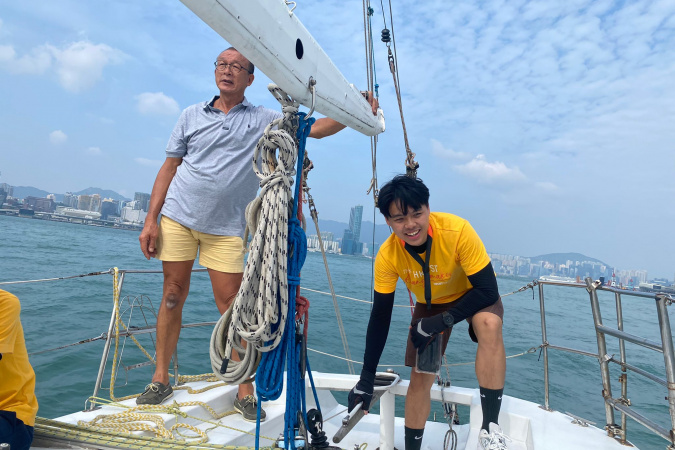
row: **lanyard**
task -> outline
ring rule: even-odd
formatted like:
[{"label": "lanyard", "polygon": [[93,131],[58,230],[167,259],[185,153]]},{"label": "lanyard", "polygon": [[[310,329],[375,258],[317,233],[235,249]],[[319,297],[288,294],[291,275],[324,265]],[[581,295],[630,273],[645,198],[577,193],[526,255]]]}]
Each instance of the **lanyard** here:
[{"label": "lanyard", "polygon": [[431,288],[429,264],[432,246],[432,233],[429,231],[426,242],[426,257],[424,261],[420,256],[409,244],[405,243],[404,247],[415,261],[420,264],[423,270],[424,282],[424,293],[427,309],[431,309]]}]

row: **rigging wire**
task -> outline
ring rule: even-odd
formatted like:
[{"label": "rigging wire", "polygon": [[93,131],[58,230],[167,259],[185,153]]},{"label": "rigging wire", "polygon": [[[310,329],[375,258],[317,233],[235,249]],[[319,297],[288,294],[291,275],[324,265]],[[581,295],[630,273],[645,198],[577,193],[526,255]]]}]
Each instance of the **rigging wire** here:
[{"label": "rigging wire", "polygon": [[[368,91],[373,93],[376,99],[379,98],[379,86],[376,80],[376,74],[372,33],[372,18],[374,11],[370,4],[370,0],[363,0],[364,22],[365,45],[366,57],[366,71],[368,87]],[[374,266],[375,244],[376,220],[376,212],[378,201],[379,191],[377,179],[377,144],[378,140],[377,136],[370,137],[371,151],[372,175],[369,187],[366,193],[370,194],[372,190],[374,204],[373,209],[373,224],[371,246],[371,252],[373,256],[371,264],[371,290],[370,288],[371,301],[373,301],[374,289]]]},{"label": "rigging wire", "polygon": [[387,47],[389,67],[392,74],[402,125],[406,155],[406,175],[413,178],[417,178],[417,171],[420,165],[415,160],[415,155],[410,148],[408,139],[403,110],[400,88],[400,81],[397,63],[397,56],[395,36],[393,20],[393,13],[391,4],[391,0],[389,0],[389,21],[391,25],[391,32],[387,27],[387,22],[384,10],[383,0],[379,0],[382,6],[384,27],[381,40],[385,43]]},{"label": "rigging wire", "polygon": [[[316,227],[319,244],[323,258],[328,282],[330,290],[330,294],[332,298],[337,320],[339,330],[350,374],[355,374],[355,370],[352,362],[346,333],[342,319],[337,298],[338,297],[347,298],[345,297],[336,295],[332,280],[324,247],[318,222],[318,213],[316,209],[314,201],[309,191],[310,189],[305,183],[304,188],[305,196],[307,200],[310,213]],[[303,289],[311,291],[311,289],[300,287]],[[306,180],[307,176],[303,179]],[[312,291],[315,292],[319,292],[321,291]]]},{"label": "rigging wire", "polygon": [[[363,0],[364,37],[365,45],[366,67],[366,80],[367,84],[366,99],[368,99],[368,92],[372,92],[375,98],[379,98],[379,86],[376,80],[376,75],[374,55],[374,48],[372,34],[372,17],[374,13],[374,9],[370,5],[370,0]],[[368,194],[373,193],[374,204],[377,205],[377,201],[379,192],[377,181],[377,167],[376,163],[377,151],[377,136],[370,137],[371,151],[371,161],[373,173],[370,184],[366,192]]]},{"label": "rigging wire", "polygon": [[23,284],[51,281],[58,281],[70,279],[87,277],[92,276],[96,276],[110,274],[112,273],[112,269],[105,271],[101,271],[75,275],[71,276],[58,277],[50,278],[38,279],[28,280],[12,281],[0,282],[0,285]]},{"label": "rigging wire", "polygon": [[369,23],[368,16],[370,8],[369,4],[369,0],[363,0],[363,9],[364,31],[364,49],[365,53],[366,75],[366,82],[367,90],[370,90],[371,83],[372,63],[371,65],[372,57],[372,53],[371,48],[372,42],[372,38],[369,34]]}]

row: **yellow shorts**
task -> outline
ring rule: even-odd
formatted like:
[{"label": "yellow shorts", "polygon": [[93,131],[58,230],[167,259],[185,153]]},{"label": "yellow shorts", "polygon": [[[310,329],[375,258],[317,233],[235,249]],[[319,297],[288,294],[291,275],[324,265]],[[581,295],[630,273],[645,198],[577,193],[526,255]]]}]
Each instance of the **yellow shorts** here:
[{"label": "yellow shorts", "polygon": [[228,273],[243,273],[244,252],[243,239],[238,236],[222,236],[203,233],[189,228],[167,217],[161,216],[157,246],[157,259],[164,261],[184,261],[195,260],[199,249],[199,264],[210,269]]}]

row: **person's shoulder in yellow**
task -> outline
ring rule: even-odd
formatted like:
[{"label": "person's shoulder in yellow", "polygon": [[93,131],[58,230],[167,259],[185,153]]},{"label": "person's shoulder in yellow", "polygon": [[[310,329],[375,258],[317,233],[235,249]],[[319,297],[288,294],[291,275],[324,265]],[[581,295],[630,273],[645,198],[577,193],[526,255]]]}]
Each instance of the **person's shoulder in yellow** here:
[{"label": "person's shoulder in yellow", "polygon": [[35,394],[35,374],[29,362],[20,316],[21,307],[18,297],[4,290],[0,290],[0,381],[0,442],[10,444],[10,448],[14,450],[29,449],[33,438],[33,429],[38,408],[38,404]]},{"label": "person's shoulder in yellow", "polygon": [[461,232],[465,226],[469,223],[466,219],[450,213],[440,212],[430,212],[430,224],[433,230],[444,231],[450,231]]},{"label": "person's shoulder in yellow", "polygon": [[[454,257],[461,265],[466,275],[473,275],[485,267],[490,261],[489,257],[482,241],[467,219],[451,214],[439,212],[430,212],[430,224],[434,234],[434,240],[447,252],[454,251]],[[445,244],[449,244],[451,248],[444,248]]]}]

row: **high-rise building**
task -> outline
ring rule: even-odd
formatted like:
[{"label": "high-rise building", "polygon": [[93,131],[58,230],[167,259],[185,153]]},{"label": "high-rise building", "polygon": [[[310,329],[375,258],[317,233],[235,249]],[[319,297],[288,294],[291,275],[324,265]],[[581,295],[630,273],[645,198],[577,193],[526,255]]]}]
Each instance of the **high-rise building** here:
[{"label": "high-rise building", "polygon": [[10,185],[6,183],[0,183],[0,190],[4,190],[6,194],[7,197],[13,197],[13,186]]},{"label": "high-rise building", "polygon": [[66,206],[76,208],[78,205],[78,196],[73,194],[72,192],[66,192],[64,195],[62,203]]},{"label": "high-rise building", "polygon": [[81,210],[90,211],[91,211],[92,196],[88,195],[79,195],[78,198],[77,209]]},{"label": "high-rise building", "polygon": [[360,237],[361,225],[363,209],[363,205],[357,205],[351,209],[349,225],[349,229],[345,229],[342,240],[341,253],[352,255],[361,253],[362,245],[359,241]]},{"label": "high-rise building", "polygon": [[149,208],[150,194],[146,193],[138,192],[136,192],[133,200],[137,202],[135,208],[135,209],[139,209],[144,211],[147,212]]},{"label": "high-rise building", "polygon": [[101,204],[101,199],[100,194],[94,194],[90,197],[92,198],[91,200],[90,211],[99,212],[100,212]]},{"label": "high-rise building", "polygon": [[353,237],[353,232],[349,229],[345,229],[344,231],[341,248],[341,253],[347,255],[353,255],[355,252],[355,241]]},{"label": "high-rise building", "polygon": [[27,196],[24,200],[24,206],[32,209],[36,212],[54,212],[55,208],[55,203],[52,199],[44,198],[39,198],[31,196]]},{"label": "high-rise building", "polygon": [[142,210],[140,206],[140,202],[135,200],[131,200],[133,201],[124,202],[122,208],[128,207],[132,209],[133,210],[138,210],[136,211]]},{"label": "high-rise building", "polygon": [[334,234],[333,232],[323,231],[325,232],[321,232],[321,237],[323,241],[334,241]]},{"label": "high-rise building", "polygon": [[106,198],[101,203],[101,207],[100,211],[101,215],[101,219],[107,220],[109,216],[116,216],[118,213],[118,201],[114,200],[111,198]]},{"label": "high-rise building", "polygon": [[139,209],[134,209],[131,207],[127,206],[123,208],[122,207],[121,218],[123,222],[128,222],[138,224],[144,223],[147,213]]},{"label": "high-rise building", "polygon": [[353,234],[353,238],[355,242],[360,242],[361,222],[362,222],[363,206],[361,205],[357,205],[351,209],[349,226]]}]

